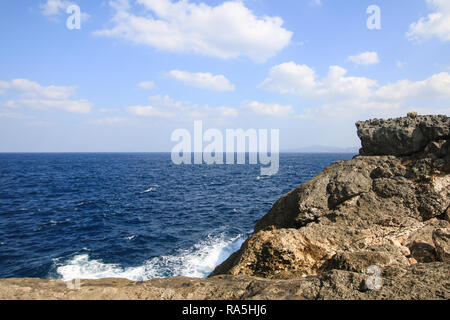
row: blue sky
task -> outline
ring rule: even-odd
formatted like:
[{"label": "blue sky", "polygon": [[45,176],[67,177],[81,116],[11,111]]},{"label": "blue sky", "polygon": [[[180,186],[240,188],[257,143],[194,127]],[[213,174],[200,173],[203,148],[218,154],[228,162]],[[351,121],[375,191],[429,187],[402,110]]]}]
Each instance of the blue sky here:
[{"label": "blue sky", "polygon": [[[423,114],[450,114],[450,0],[320,0],[270,0],[227,1],[123,0],[106,1],[78,0],[2,0],[0,7],[0,152],[131,152],[170,151],[174,144],[170,140],[171,132],[178,128],[192,129],[194,120],[202,120],[205,128],[280,129],[280,149],[292,149],[312,145],[359,147],[354,121],[376,117],[404,116],[411,109]],[[68,29],[66,7],[77,4],[82,10],[81,29]],[[368,30],[366,22],[370,15],[365,11],[371,4],[380,7],[381,29]]]}]

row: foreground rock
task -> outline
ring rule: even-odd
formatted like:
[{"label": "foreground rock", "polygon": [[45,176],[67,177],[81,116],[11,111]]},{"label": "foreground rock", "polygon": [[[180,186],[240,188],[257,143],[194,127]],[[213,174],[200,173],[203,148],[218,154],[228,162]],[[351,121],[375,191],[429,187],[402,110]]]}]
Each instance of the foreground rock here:
[{"label": "foreground rock", "polygon": [[222,300],[226,299],[257,300],[268,300],[287,299],[291,300],[336,299],[449,299],[449,285],[450,263],[431,263],[417,265],[405,268],[393,267],[386,268],[383,273],[381,290],[371,290],[367,289],[368,276],[361,273],[339,270],[334,270],[325,273],[318,277],[307,277],[299,279],[279,280],[237,276],[218,276],[207,279],[177,278],[157,279],[141,282],[137,282],[121,279],[81,280],[80,290],[70,290],[62,280],[23,279],[6,279],[0,280],[0,299],[113,299],[186,300]]},{"label": "foreground rock", "polygon": [[[268,214],[257,223],[254,234],[249,237],[240,250],[232,255],[211,274],[226,274],[252,276],[276,279],[289,279],[307,276],[323,275],[333,269],[364,274],[370,266],[376,266],[383,270],[387,268],[407,268],[417,264],[425,270],[440,261],[441,268],[448,268],[450,244],[450,146],[450,119],[446,116],[419,116],[411,114],[405,118],[382,120],[378,119],[357,123],[358,133],[362,141],[361,155],[351,160],[338,162],[328,167],[315,178],[293,190],[278,200]],[[450,297],[450,282],[446,279],[446,298]],[[439,287],[439,283],[429,283],[430,289]]]},{"label": "foreground rock", "polygon": [[15,279],[0,280],[0,299],[450,299],[450,119],[446,116],[421,116],[413,113],[404,118],[384,120],[378,119],[356,123],[363,147],[359,155],[351,160],[334,163],[313,179],[284,195],[256,225],[255,230],[238,251],[217,267],[208,279],[171,278],[137,282],[120,279],[83,280],[81,290],[68,290],[65,284],[60,280]]}]

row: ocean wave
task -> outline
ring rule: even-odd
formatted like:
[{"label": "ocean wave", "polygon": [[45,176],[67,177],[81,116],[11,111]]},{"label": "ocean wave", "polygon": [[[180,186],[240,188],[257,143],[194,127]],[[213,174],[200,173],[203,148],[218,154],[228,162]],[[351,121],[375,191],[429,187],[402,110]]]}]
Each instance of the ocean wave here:
[{"label": "ocean wave", "polygon": [[144,191],[140,193],[149,193],[154,191],[158,189],[157,188],[160,186],[157,184],[152,184],[151,186]]},{"label": "ocean wave", "polygon": [[63,220],[51,220],[45,223],[43,223],[34,228],[33,231],[38,231],[42,230],[46,228],[53,227],[66,224],[68,224],[72,221],[70,219],[67,219]]},{"label": "ocean wave", "polygon": [[224,233],[214,236],[210,235],[190,248],[185,250],[179,250],[177,254],[152,258],[146,261],[142,265],[134,267],[123,267],[118,264],[108,264],[98,260],[90,259],[88,254],[77,255],[63,265],[61,265],[55,269],[64,281],[69,281],[75,279],[125,278],[137,281],[147,280],[153,278],[161,278],[173,276],[184,276],[198,278],[204,278],[213,271],[215,267],[224,261],[230,254],[239,249],[245,239],[243,234],[233,237],[227,237]]},{"label": "ocean wave", "polygon": [[143,266],[137,267],[123,268],[117,264],[106,264],[98,260],[90,260],[88,253],[76,256],[65,265],[57,268],[57,273],[61,276],[63,281],[69,281],[75,279],[90,279],[113,278],[126,278],[132,280],[141,280],[143,274],[145,270]]}]

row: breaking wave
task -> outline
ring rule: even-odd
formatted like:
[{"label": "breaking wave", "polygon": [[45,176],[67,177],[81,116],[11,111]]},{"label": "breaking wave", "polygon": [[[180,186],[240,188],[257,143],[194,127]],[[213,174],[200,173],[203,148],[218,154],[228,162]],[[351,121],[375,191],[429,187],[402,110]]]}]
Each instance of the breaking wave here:
[{"label": "breaking wave", "polygon": [[205,239],[186,250],[179,250],[175,255],[171,255],[151,258],[142,265],[133,267],[123,267],[118,264],[108,264],[98,260],[91,260],[88,254],[77,255],[65,263],[58,266],[56,270],[64,281],[69,281],[73,279],[127,278],[131,280],[140,281],[147,280],[153,278],[161,278],[173,276],[183,276],[201,278],[208,276],[214,269],[218,265],[224,261],[230,254],[239,249],[244,241],[244,235],[239,235],[235,237],[227,237],[223,234],[213,236],[210,235]]}]

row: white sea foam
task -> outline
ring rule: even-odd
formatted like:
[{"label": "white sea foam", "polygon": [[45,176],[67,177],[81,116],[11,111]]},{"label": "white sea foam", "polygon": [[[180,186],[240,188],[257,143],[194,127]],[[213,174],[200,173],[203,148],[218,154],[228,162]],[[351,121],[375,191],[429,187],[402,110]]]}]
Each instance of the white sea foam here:
[{"label": "white sea foam", "polygon": [[177,254],[168,256],[157,257],[149,259],[140,266],[125,268],[117,264],[107,264],[97,260],[91,260],[87,254],[78,255],[64,265],[58,267],[57,272],[65,282],[74,279],[125,278],[136,281],[154,278],[161,278],[171,276],[184,276],[202,278],[207,276],[217,265],[221,263],[233,252],[239,249],[245,239],[243,235],[230,238],[221,234],[216,236],[209,236],[192,247],[186,250],[180,250]]},{"label": "white sea foam", "polygon": [[141,193],[149,193],[154,191],[158,189],[157,188],[160,186],[157,184],[152,184],[151,186]]},{"label": "white sea foam", "polygon": [[76,256],[65,265],[57,268],[57,273],[61,275],[64,281],[69,281],[73,279],[89,279],[112,278],[125,278],[135,280],[142,280],[141,277],[144,271],[144,266],[137,267],[123,268],[116,264],[105,264],[98,260],[90,260],[88,254],[83,254]]}]

